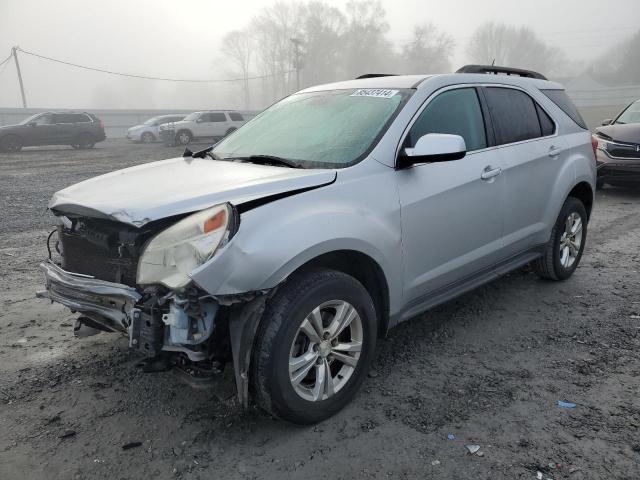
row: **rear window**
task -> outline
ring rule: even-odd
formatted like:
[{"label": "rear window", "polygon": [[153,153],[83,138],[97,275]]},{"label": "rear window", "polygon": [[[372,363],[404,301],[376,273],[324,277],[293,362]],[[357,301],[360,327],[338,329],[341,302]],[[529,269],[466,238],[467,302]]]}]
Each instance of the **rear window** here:
[{"label": "rear window", "polygon": [[236,112],[233,112],[229,113],[229,116],[232,121],[242,121],[244,120],[242,115]]},{"label": "rear window", "polygon": [[574,104],[564,90],[557,90],[541,89],[541,92],[547,96],[551,100],[561,109],[578,125],[582,128],[586,129],[588,128],[584,120]]},{"label": "rear window", "polygon": [[498,144],[508,144],[541,137],[541,129],[535,104],[532,98],[522,91],[509,88],[487,87],[485,93],[495,128]]}]

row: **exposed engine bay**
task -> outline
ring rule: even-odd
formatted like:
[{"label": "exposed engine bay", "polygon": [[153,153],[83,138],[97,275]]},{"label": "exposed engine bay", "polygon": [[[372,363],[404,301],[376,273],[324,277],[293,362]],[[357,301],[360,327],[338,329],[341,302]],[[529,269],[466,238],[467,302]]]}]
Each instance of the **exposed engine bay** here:
[{"label": "exposed engine bay", "polygon": [[121,332],[129,337],[129,346],[144,355],[143,366],[145,371],[162,371],[177,367],[181,372],[180,377],[197,386],[220,374],[228,363],[234,362],[236,381],[240,403],[245,407],[248,402],[247,372],[253,335],[264,306],[264,292],[233,296],[214,297],[190,282],[186,286],[172,289],[160,284],[141,286],[137,284],[137,275],[141,253],[152,237],[180,221],[185,215],[151,222],[139,228],[110,220],[68,215],[58,215],[59,225],[50,235],[48,241],[49,260],[40,264],[46,275],[47,291],[39,292],[39,296],[65,305],[80,315],[77,322],[77,330],[90,329],[96,331]]}]

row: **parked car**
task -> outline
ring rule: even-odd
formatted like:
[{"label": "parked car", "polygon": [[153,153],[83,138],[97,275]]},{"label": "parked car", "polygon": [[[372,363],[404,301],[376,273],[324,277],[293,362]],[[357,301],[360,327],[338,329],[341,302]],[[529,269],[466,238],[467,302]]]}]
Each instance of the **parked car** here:
[{"label": "parked car", "polygon": [[243,114],[233,111],[202,111],[189,114],[181,121],[160,126],[160,135],[164,142],[168,144],[178,144],[187,145],[194,139],[218,139],[230,134],[243,125],[247,120]]},{"label": "parked car", "polygon": [[150,143],[154,142],[160,139],[159,130],[160,125],[180,121],[185,118],[186,114],[172,114],[170,115],[164,115],[153,117],[141,124],[132,127],[128,129],[126,137],[128,139],[135,142]]},{"label": "parked car", "polygon": [[620,186],[640,184],[640,99],[627,106],[615,119],[608,119],[603,121],[602,126],[596,129],[594,137],[598,144],[597,153],[597,185],[599,189],[605,184]]},{"label": "parked car", "polygon": [[596,170],[591,135],[560,85],[534,72],[474,65],[448,75],[376,76],[309,88],[280,101],[216,145],[184,157],[141,165],[87,180],[55,193],[49,205],[59,224],[57,231],[62,258],[43,262],[47,290],[38,294],[80,313],[79,324],[128,334],[130,346],[148,357],[147,368],[176,366],[191,382],[201,384],[227,365],[233,365],[239,401],[245,407],[251,399],[271,414],[298,423],[315,423],[337,412],[351,400],[368,372],[378,340],[397,324],[528,263],[544,279],[565,280],[575,272],[583,253],[594,196]]},{"label": "parked car", "polygon": [[106,139],[103,122],[92,114],[84,112],[46,112],[33,115],[18,124],[0,127],[0,150],[12,152],[20,151],[23,147],[34,146],[59,145],[69,145],[75,148],[91,148],[97,143]]}]

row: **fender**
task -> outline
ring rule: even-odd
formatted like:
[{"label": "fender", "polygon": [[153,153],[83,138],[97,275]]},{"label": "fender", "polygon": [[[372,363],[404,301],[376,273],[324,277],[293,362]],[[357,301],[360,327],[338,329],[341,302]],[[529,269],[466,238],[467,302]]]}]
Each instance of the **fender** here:
[{"label": "fender", "polygon": [[[399,203],[392,170],[377,163],[373,175],[355,175],[338,182],[269,203],[242,213],[238,231],[231,241],[208,262],[192,272],[191,277],[203,289],[212,295],[231,295],[248,292],[268,290],[278,285],[297,269],[317,256],[339,250],[353,250],[369,256],[380,266],[387,280],[391,313],[402,301],[402,256]],[[367,182],[367,188],[376,194],[365,202],[352,192],[361,192],[362,188],[352,187],[352,182]],[[393,252],[386,255],[381,252]]]}]

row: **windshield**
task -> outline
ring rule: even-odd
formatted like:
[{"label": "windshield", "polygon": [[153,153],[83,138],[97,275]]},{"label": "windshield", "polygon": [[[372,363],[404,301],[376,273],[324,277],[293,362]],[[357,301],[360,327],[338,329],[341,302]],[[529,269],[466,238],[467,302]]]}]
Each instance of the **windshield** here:
[{"label": "windshield", "polygon": [[304,168],[342,168],[356,163],[373,145],[411,94],[413,90],[363,89],[349,89],[295,94],[277,103],[253,119],[233,134],[217,144],[212,153],[219,158],[249,157],[256,155],[267,155],[293,160]]},{"label": "windshield", "polygon": [[152,125],[159,122],[161,119],[161,117],[154,117],[144,122],[144,125]]},{"label": "windshield", "polygon": [[27,124],[32,122],[40,116],[43,114],[37,113],[39,114],[35,114],[27,118],[18,124],[23,125],[27,125]]},{"label": "windshield", "polygon": [[193,112],[185,117],[183,120],[186,121],[194,121],[198,119],[201,114],[201,112]]},{"label": "windshield", "polygon": [[640,101],[636,101],[624,110],[622,114],[621,113],[615,122],[617,124],[640,123]]}]

